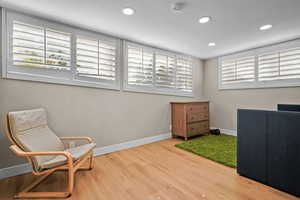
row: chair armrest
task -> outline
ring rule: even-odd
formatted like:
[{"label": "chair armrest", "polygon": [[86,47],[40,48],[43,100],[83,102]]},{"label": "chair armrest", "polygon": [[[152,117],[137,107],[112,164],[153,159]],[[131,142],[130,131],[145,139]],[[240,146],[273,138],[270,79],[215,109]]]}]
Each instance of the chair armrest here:
[{"label": "chair armrest", "polygon": [[26,152],[21,149],[16,145],[11,145],[9,148],[15,153],[19,156],[31,157],[34,156],[46,156],[61,155],[66,157],[68,161],[68,164],[73,164],[73,159],[71,155],[71,153],[64,151],[57,151],[41,152]]},{"label": "chair armrest", "polygon": [[61,140],[84,140],[90,143],[92,143],[93,142],[91,138],[89,137],[60,137]]}]

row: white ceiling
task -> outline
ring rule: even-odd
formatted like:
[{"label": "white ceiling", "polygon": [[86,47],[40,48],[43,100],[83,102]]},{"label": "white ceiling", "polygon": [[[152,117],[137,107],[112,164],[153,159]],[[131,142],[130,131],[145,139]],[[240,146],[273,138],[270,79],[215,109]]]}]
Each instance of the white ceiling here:
[{"label": "white ceiling", "polygon": [[[204,59],[226,54],[289,39],[295,38],[300,36],[300,0],[186,0],[178,1],[186,3],[185,8],[180,12],[176,13],[170,9],[171,5],[176,0],[0,0],[0,5],[4,7],[12,8],[43,17],[105,33],[158,47],[188,54]],[[132,16],[126,16],[121,13],[122,8],[128,6],[136,9],[136,14]],[[212,16],[213,20],[209,23],[203,25],[198,23],[199,16]],[[258,31],[259,27],[265,24],[272,24],[273,28],[267,31]],[[212,41],[218,45],[214,47],[208,47],[207,44]]]}]

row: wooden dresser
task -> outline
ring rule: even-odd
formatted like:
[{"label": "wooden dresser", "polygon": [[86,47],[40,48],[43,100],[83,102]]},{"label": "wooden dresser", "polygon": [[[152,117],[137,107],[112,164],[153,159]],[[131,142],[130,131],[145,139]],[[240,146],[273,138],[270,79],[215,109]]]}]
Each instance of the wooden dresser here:
[{"label": "wooden dresser", "polygon": [[185,140],[192,136],[208,134],[209,132],[209,102],[171,102],[172,127],[172,136],[179,136],[184,137]]}]

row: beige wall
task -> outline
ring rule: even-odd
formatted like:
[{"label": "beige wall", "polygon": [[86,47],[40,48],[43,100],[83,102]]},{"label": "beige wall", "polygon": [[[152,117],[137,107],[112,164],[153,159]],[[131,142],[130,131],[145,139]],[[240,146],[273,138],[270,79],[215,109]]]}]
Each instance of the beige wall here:
[{"label": "beige wall", "polygon": [[204,96],[211,101],[211,111],[210,116],[211,122],[211,126],[214,127],[226,129],[236,129],[237,123],[236,112],[238,108],[263,109],[275,110],[278,103],[283,103],[300,104],[300,87],[288,88],[279,88],[257,89],[228,90],[218,90],[218,65],[217,59],[211,59],[205,61],[204,66]]},{"label": "beige wall", "polygon": [[[196,98],[190,98],[150,94],[127,92],[81,87],[42,83],[35,82],[0,79],[0,113],[2,117],[7,111],[28,109],[40,107],[45,107],[48,111],[50,127],[60,136],[91,136],[96,142],[98,147],[125,142],[132,140],[170,132],[169,130],[170,118],[170,110],[169,101],[201,99],[202,95],[202,61],[195,60],[196,65],[195,76],[195,84]],[[1,122],[0,131],[0,168],[7,167],[24,162],[8,150],[8,142],[4,135],[3,128]]]}]

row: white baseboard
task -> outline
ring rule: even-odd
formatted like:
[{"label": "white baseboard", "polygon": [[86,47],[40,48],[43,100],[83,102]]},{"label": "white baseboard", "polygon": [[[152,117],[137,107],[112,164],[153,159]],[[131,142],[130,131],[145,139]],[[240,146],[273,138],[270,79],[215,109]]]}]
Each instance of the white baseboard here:
[{"label": "white baseboard", "polygon": [[33,170],[32,169],[31,165],[30,165],[26,163],[26,164],[15,165],[10,167],[0,169],[0,179],[2,179],[23,174],[29,173]]},{"label": "white baseboard", "polygon": [[237,136],[237,130],[227,129],[218,128],[214,127],[211,127],[211,129],[220,129],[220,132],[225,134],[230,135]]},{"label": "white baseboard", "polygon": [[126,142],[118,144],[111,145],[102,147],[96,148],[94,153],[96,157],[97,156],[113,152],[119,151],[125,149],[126,149],[151,143],[171,138],[171,133],[165,133],[167,134],[156,135],[158,136],[148,137],[144,138]]},{"label": "white baseboard", "polygon": [[[110,146],[99,147],[95,149],[94,154],[96,156],[97,156],[118,151],[147,144],[171,138],[171,133],[165,133],[167,134],[162,134],[150,137],[143,138],[118,144],[108,145]],[[12,167],[4,168],[0,169],[0,179],[2,179],[27,173],[30,173],[32,170],[31,165],[27,164],[19,164],[21,165],[10,166]]]}]

